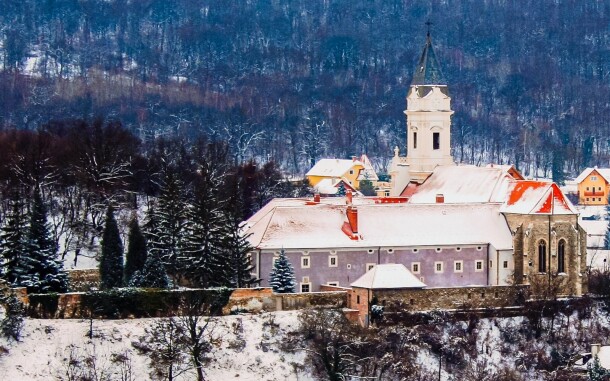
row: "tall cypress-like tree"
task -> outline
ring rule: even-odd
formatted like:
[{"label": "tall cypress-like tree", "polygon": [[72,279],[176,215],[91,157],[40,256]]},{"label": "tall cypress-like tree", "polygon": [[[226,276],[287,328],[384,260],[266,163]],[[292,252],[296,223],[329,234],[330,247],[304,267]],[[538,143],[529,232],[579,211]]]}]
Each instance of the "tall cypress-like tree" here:
[{"label": "tall cypress-like tree", "polygon": [[112,206],[108,205],[102,242],[102,251],[99,264],[101,283],[101,287],[105,289],[119,287],[123,286],[123,246]]},{"label": "tall cypress-like tree", "polygon": [[9,203],[9,210],[6,221],[0,234],[0,239],[2,242],[2,277],[13,286],[18,287],[24,286],[24,277],[27,273],[27,262],[28,250],[26,217],[24,211],[24,207],[20,193],[16,191],[11,196]]},{"label": "tall cypress-like tree", "polygon": [[296,280],[294,274],[294,270],[287,257],[284,249],[282,249],[278,259],[274,263],[272,270],[269,276],[269,283],[275,293],[292,293],[296,292]]},{"label": "tall cypress-like tree", "polygon": [[47,218],[47,210],[38,188],[34,194],[31,210],[30,224],[28,234],[28,246],[27,273],[24,277],[29,292],[63,292],[67,291],[68,285],[67,273],[63,270],[63,265],[62,261],[58,259],[57,246],[51,235],[50,227]]},{"label": "tall cypress-like tree", "polygon": [[140,228],[137,216],[134,215],[129,224],[128,243],[128,247],[126,255],[125,268],[125,280],[127,284],[135,272],[143,269],[147,259],[147,242]]}]

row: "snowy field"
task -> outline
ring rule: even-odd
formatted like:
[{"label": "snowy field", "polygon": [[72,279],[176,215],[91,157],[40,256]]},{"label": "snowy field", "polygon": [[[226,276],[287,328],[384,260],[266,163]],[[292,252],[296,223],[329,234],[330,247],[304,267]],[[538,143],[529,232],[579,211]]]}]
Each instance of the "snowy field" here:
[{"label": "snowy field", "polygon": [[[111,361],[118,356],[128,359],[133,380],[149,380],[150,359],[138,351],[132,344],[139,342],[146,329],[156,319],[112,320],[94,320],[94,336],[92,340],[88,339],[89,320],[63,320],[27,319],[22,340],[17,343],[0,342],[0,379],[13,381],[30,380],[65,380],[70,357],[95,355],[100,374],[103,370],[117,372],[112,380],[120,379],[118,366]],[[270,314],[219,317],[214,328],[214,347],[211,354],[211,360],[205,369],[208,380],[241,380],[254,381],[297,380],[304,381],[312,379],[304,370],[305,353],[283,353],[278,349],[280,340],[298,326],[297,314],[293,312],[281,312]],[[193,380],[196,376],[191,371],[177,380]],[[9,352],[2,355],[3,348]]]},{"label": "snowy field", "polygon": [[[435,378],[438,373],[438,356],[431,353],[425,341],[432,331],[438,331],[439,338],[449,348],[456,348],[473,338],[470,347],[472,351],[455,353],[465,362],[460,368],[443,365],[442,380],[461,381],[479,380],[481,374],[500,376],[516,371],[520,380],[549,380],[549,372],[540,370],[542,361],[555,353],[577,353],[588,352],[590,343],[608,337],[610,322],[608,315],[595,308],[590,318],[579,319],[576,312],[568,316],[560,314],[549,332],[557,332],[555,340],[551,343],[548,336],[537,339],[527,332],[530,323],[524,317],[480,319],[471,331],[468,322],[440,322],[421,329],[397,326],[386,327],[384,331],[370,331],[374,336],[394,332],[404,338],[407,347],[415,349],[417,367],[426,374],[426,380]],[[87,335],[90,323],[86,320],[46,320],[27,319],[21,342],[0,341],[0,372],[2,380],[69,380],[70,359],[95,358],[95,366],[99,380],[149,380],[152,369],[149,357],[137,349],[140,345],[146,329],[159,319],[146,319],[94,321],[94,336],[91,341]],[[287,380],[314,381],[312,366],[305,354],[312,351],[302,341],[290,351],[283,343],[302,337],[297,331],[299,327],[299,312],[276,312],[257,315],[226,316],[215,320],[210,360],[205,366],[206,380],[215,381],[233,380],[264,381]],[[192,372],[181,375],[177,380],[194,380],[196,376]],[[355,336],[353,340],[354,345],[364,338]],[[100,377],[104,373],[108,378]]]}]

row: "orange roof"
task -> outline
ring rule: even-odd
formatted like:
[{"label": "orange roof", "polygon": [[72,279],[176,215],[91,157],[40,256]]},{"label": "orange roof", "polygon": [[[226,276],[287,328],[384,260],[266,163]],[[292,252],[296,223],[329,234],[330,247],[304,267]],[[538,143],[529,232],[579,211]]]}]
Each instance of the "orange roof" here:
[{"label": "orange roof", "polygon": [[556,184],[542,181],[523,180],[513,182],[508,199],[503,210],[504,212],[526,214],[577,214],[571,203],[565,197],[559,188]]}]

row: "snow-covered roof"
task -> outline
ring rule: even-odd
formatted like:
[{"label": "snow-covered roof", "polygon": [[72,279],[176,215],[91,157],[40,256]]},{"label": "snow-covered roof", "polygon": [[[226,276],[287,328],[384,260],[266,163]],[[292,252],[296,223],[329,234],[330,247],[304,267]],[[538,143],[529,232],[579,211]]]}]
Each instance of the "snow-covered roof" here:
[{"label": "snow-covered roof", "polygon": [[414,288],[422,288],[427,286],[416,277],[402,264],[380,264],[375,266],[357,280],[351,284],[352,287],[356,287],[370,289],[391,289]]},{"label": "snow-covered roof", "polygon": [[245,229],[246,234],[251,234],[249,240],[253,246],[260,249],[339,248],[370,247],[378,246],[389,247],[471,245],[485,245],[489,243],[497,249],[512,249],[512,237],[506,221],[499,211],[501,204],[439,204],[421,205],[404,203],[390,204],[375,204],[380,199],[373,197],[353,198],[358,211],[358,239],[354,240],[341,229],[347,220],[345,202],[343,198],[325,199],[318,204],[302,199],[278,199],[273,201],[247,221]]},{"label": "snow-covered roof", "polygon": [[349,181],[343,177],[339,179],[333,178],[326,178],[321,180],[313,187],[316,192],[321,194],[330,195],[334,195],[337,193],[339,185],[342,182],[346,188],[346,190],[350,190],[355,191],[355,188],[349,184]]},{"label": "snow-covered roof", "polygon": [[410,199],[410,203],[435,203],[437,195],[443,194],[445,203],[473,203],[496,202],[505,202],[506,193],[510,183],[514,179],[506,172],[509,166],[481,167],[469,165],[449,165],[437,167],[427,180],[420,186]]},{"label": "snow-covered roof", "polygon": [[508,197],[505,204],[502,209],[504,213],[527,214],[578,214],[575,208],[572,204],[563,194],[556,184],[542,181],[525,180],[523,181],[515,181],[510,184]]},{"label": "snow-covered roof", "polygon": [[580,183],[586,178],[594,171],[595,171],[601,176],[609,183],[610,183],[610,168],[600,168],[595,167],[591,168],[587,168],[577,177],[575,181],[579,184]]},{"label": "snow-covered roof", "polygon": [[358,160],[332,159],[321,159],[307,172],[306,176],[338,177],[341,177],[353,167],[356,166],[360,166],[364,167],[364,164]]},{"label": "snow-covered roof", "polygon": [[367,155],[363,154],[357,159],[321,159],[307,172],[306,176],[312,176],[331,177],[338,178],[343,176],[351,169],[355,166],[359,166],[363,168],[358,177],[358,181],[365,180],[378,181],[378,177]]}]

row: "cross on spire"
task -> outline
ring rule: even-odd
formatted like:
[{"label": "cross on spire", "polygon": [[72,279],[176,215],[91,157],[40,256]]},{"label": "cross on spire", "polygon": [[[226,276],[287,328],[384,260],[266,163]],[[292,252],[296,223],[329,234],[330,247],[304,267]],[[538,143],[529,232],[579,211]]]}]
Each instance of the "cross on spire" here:
[{"label": "cross on spire", "polygon": [[431,24],[432,25],[434,24],[428,19],[425,24],[426,26],[427,24],[427,36],[430,37]]}]

